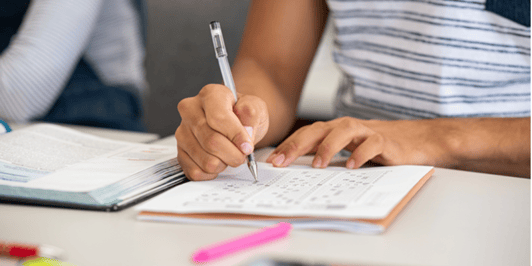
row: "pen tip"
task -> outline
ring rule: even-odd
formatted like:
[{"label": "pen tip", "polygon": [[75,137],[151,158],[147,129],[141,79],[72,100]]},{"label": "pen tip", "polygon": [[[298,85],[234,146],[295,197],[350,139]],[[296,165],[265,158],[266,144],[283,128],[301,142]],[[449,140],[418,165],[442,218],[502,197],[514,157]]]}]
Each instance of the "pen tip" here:
[{"label": "pen tip", "polygon": [[249,162],[248,160],[248,166],[255,180],[255,182],[258,182],[258,175],[257,166],[255,161],[254,161]]}]

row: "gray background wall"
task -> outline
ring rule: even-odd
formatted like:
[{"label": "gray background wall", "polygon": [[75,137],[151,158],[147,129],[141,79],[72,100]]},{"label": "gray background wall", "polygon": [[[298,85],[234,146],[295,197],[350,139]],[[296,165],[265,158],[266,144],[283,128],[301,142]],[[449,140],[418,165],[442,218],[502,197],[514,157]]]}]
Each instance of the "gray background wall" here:
[{"label": "gray background wall", "polygon": [[176,108],[179,101],[184,98],[196,95],[204,85],[222,80],[217,61],[215,57],[208,24],[215,19],[221,23],[230,63],[234,60],[243,31],[248,7],[250,0],[146,0],[148,15],[146,66],[147,70],[147,78],[150,85],[150,95],[145,104],[145,118],[149,131],[164,136],[173,135],[181,120]]}]

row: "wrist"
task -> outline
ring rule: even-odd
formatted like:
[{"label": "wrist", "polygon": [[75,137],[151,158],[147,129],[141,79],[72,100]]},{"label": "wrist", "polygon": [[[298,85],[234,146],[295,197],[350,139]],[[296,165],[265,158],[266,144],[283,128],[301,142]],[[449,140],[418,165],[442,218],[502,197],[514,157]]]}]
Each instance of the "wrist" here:
[{"label": "wrist", "polygon": [[480,151],[476,144],[474,135],[468,132],[468,128],[467,123],[461,123],[455,119],[435,119],[430,122],[439,123],[439,126],[433,128],[441,133],[433,132],[433,135],[437,136],[441,136],[441,141],[435,140],[436,143],[439,143],[442,150],[441,161],[441,166],[447,168],[454,168],[456,169],[463,168],[463,163],[468,161],[471,157],[471,154]]}]

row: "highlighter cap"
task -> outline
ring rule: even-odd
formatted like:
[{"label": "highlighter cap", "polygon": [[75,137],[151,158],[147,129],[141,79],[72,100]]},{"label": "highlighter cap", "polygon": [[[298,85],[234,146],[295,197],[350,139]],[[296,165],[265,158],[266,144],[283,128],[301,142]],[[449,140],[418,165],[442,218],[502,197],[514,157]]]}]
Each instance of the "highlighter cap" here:
[{"label": "highlighter cap", "polygon": [[216,21],[214,21],[210,23],[210,27],[212,39],[213,40],[214,48],[216,55],[217,58],[227,56],[227,52],[225,46],[221,29],[220,23]]}]

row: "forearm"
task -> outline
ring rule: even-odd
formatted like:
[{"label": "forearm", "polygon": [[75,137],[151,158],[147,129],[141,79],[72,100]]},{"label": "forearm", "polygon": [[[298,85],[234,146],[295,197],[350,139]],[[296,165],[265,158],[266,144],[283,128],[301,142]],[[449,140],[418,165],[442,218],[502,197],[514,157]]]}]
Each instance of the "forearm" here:
[{"label": "forearm", "polygon": [[449,146],[452,150],[448,153],[453,155],[453,167],[460,169],[516,176],[530,177],[530,117],[526,118],[479,118],[453,119],[452,122],[456,134],[448,136],[453,144]]},{"label": "forearm", "polygon": [[246,94],[256,95],[265,101],[268,107],[270,123],[268,133],[258,146],[272,145],[285,138],[293,124],[302,88],[309,68],[323,32],[328,12],[324,1],[309,0],[304,1],[264,0],[255,0],[251,5],[241,45],[233,69],[237,91]]},{"label": "forearm", "polygon": [[250,58],[237,58],[233,67],[233,71],[235,79],[235,85],[239,93],[254,95],[259,97],[266,102],[269,114],[269,120],[270,122],[268,132],[264,138],[256,146],[261,147],[272,145],[280,141],[288,134],[295,119],[297,103],[294,103],[294,99],[285,97],[279,85],[272,79],[270,74],[265,71],[257,62]]}]

